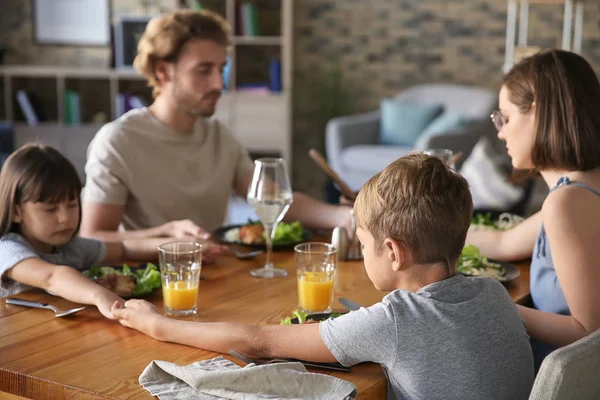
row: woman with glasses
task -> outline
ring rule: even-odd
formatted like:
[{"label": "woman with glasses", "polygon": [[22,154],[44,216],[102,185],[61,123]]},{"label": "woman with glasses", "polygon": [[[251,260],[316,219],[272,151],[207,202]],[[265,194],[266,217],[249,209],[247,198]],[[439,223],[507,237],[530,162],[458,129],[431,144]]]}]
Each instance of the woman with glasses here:
[{"label": "woman with glasses", "polygon": [[497,260],[512,261],[531,258],[531,293],[535,309],[518,306],[531,338],[537,369],[545,356],[554,349],[571,343],[600,328],[600,263],[598,259],[598,245],[600,241],[600,83],[591,66],[579,55],[561,50],[547,50],[525,59],[518,64],[504,77],[499,97],[500,110],[491,115],[500,139],[505,141],[514,169],[538,171],[551,189],[540,211],[509,231],[473,232],[467,236],[467,243],[476,245],[484,255]]}]

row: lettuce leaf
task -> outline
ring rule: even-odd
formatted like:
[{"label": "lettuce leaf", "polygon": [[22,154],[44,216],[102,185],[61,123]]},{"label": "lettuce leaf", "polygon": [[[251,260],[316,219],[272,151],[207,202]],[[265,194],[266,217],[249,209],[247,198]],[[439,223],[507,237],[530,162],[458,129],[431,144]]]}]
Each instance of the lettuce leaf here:
[{"label": "lettuce leaf", "polygon": [[110,275],[119,275],[132,276],[136,278],[136,285],[134,290],[131,295],[133,297],[144,295],[152,292],[162,286],[161,277],[157,266],[152,263],[147,263],[146,268],[142,269],[140,268],[132,270],[127,264],[124,264],[121,269],[107,266],[94,266],[87,270],[82,272],[84,276],[88,277],[90,279],[95,279]]},{"label": "lettuce leaf", "polygon": [[138,296],[150,293],[156,289],[161,288],[161,278],[160,273],[155,265],[151,263],[147,263],[146,268],[142,271],[141,269],[136,271],[136,277],[137,279],[135,289],[131,296]]}]

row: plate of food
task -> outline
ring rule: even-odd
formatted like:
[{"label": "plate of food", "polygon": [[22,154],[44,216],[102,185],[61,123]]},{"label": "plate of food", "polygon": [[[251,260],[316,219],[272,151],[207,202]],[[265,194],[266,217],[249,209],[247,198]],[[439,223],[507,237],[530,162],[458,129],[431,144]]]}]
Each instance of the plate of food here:
[{"label": "plate of food", "polygon": [[463,249],[457,263],[457,271],[462,274],[468,276],[487,276],[502,282],[508,282],[520,277],[520,270],[513,264],[492,261],[481,255],[479,250],[476,246],[470,245],[466,245]]},{"label": "plate of food", "polygon": [[143,263],[136,267],[125,264],[121,266],[95,266],[87,270],[82,271],[83,275],[94,281],[109,290],[124,298],[131,298],[142,297],[153,292],[162,286],[160,273],[157,266],[152,263]]},{"label": "plate of food", "polygon": [[[225,244],[234,245],[241,245],[261,249],[266,247],[264,228],[260,222],[250,220],[247,224],[230,225],[222,227],[216,230],[213,235],[217,240]],[[304,229],[299,221],[288,223],[281,222],[277,225],[273,242],[273,249],[284,248],[288,248],[303,242],[309,241],[312,236],[308,230]]]},{"label": "plate of food", "polygon": [[505,213],[500,214],[497,220],[493,218],[491,213],[476,213],[473,217],[469,230],[470,232],[475,231],[504,231],[512,228],[522,222],[525,219],[515,214]]},{"label": "plate of food", "polygon": [[[316,313],[308,314],[303,310],[299,309],[294,311],[293,315],[287,317],[280,322],[281,325],[301,324],[318,323],[331,318],[336,318],[344,314],[342,313]],[[351,367],[346,367],[339,363],[321,363],[290,359],[290,361],[299,361],[305,366],[325,369],[338,371],[349,372],[351,371]]]}]

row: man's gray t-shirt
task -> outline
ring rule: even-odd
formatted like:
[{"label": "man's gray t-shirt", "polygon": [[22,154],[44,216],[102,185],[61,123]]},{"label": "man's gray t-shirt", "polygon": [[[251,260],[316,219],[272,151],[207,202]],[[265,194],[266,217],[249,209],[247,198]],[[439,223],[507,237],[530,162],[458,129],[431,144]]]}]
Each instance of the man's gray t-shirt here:
[{"label": "man's gray t-shirt", "polygon": [[62,265],[69,266],[81,271],[89,268],[102,262],[106,254],[106,248],[104,243],[98,240],[78,237],[73,238],[65,245],[56,247],[54,253],[39,253],[20,235],[16,233],[9,233],[0,237],[0,297],[8,296],[28,289],[31,287],[10,279],[6,276],[6,272],[22,261],[29,258],[40,258],[49,263],[56,265]]},{"label": "man's gray t-shirt", "polygon": [[210,232],[223,225],[226,219],[227,207],[234,188],[240,188],[253,171],[254,165],[243,145],[218,119],[199,118],[191,134],[182,134],[171,129],[155,118],[148,108],[130,110],[121,117],[103,126],[89,145],[85,169],[86,181],[82,196],[83,202],[92,202],[104,204],[120,205],[124,207],[121,227],[127,230],[138,230],[162,225],[171,221],[189,219]]},{"label": "man's gray t-shirt", "polygon": [[467,278],[460,275],[425,286],[416,293],[398,289],[385,296],[382,302],[321,323],[320,334],[327,347],[341,364],[348,366],[367,361],[380,363],[387,375],[396,399],[458,399],[462,400],[527,399],[533,383],[534,371],[532,354],[524,323],[505,288],[491,278]]}]

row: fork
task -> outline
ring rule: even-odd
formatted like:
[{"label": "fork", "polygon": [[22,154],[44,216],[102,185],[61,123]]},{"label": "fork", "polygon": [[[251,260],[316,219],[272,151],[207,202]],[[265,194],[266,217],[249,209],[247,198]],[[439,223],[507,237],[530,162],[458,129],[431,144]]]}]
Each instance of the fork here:
[{"label": "fork", "polygon": [[247,364],[263,365],[281,363],[288,363],[299,362],[304,365],[304,366],[329,370],[346,372],[350,372],[351,368],[342,365],[338,363],[325,363],[311,362],[302,360],[277,358],[265,360],[255,360],[251,359],[232,349],[227,353],[230,355]]},{"label": "fork", "polygon": [[245,259],[249,259],[261,254],[264,253],[264,250],[259,250],[243,253],[238,251],[234,249],[231,250],[237,258],[241,260]]},{"label": "fork", "polygon": [[76,313],[85,309],[86,307],[73,308],[68,310],[61,311],[55,306],[48,304],[37,302],[30,301],[16,298],[6,298],[6,304],[16,305],[21,306],[35,308],[39,308],[50,309],[54,311],[56,317],[62,317]]}]

